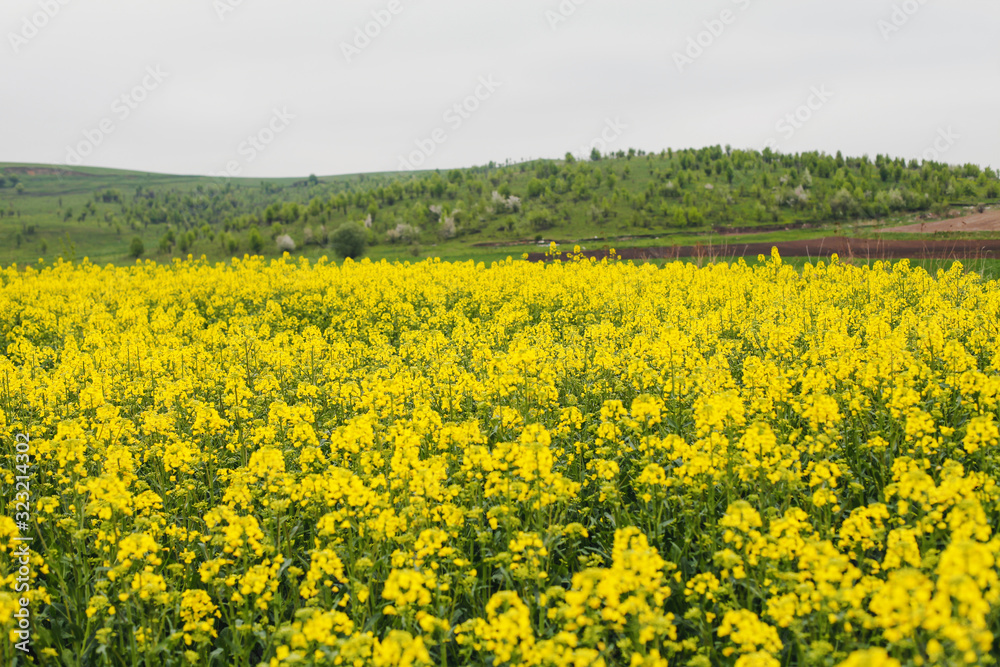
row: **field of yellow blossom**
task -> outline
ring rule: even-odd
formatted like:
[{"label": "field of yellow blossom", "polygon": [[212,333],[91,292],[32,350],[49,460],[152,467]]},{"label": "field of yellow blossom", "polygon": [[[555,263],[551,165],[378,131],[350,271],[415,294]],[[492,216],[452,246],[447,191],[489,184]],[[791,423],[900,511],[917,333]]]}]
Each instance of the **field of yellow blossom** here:
[{"label": "field of yellow blossom", "polygon": [[[214,266],[200,260],[115,268],[82,263],[0,270],[0,470],[5,478],[0,533],[2,664],[98,665],[659,666],[667,665],[761,667],[993,664],[1000,647],[998,404],[1000,400],[1000,287],[956,266],[935,276],[906,263],[853,267],[834,259],[796,270],[776,256],[760,263],[639,265],[568,257],[549,263],[316,263],[248,258]],[[16,524],[18,477],[30,481],[30,524],[24,533]],[[21,597],[30,604],[30,654],[17,650]],[[30,436],[30,466],[17,456],[16,434]],[[30,558],[14,554],[30,535]]]}]

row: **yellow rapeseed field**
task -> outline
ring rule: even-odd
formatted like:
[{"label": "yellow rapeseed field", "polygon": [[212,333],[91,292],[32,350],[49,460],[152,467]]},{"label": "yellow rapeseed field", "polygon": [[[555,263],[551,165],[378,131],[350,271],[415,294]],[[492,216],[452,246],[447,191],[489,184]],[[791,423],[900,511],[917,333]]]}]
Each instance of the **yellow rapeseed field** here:
[{"label": "yellow rapeseed field", "polygon": [[[432,665],[768,667],[993,664],[1000,636],[998,403],[1000,399],[1000,286],[956,267],[933,276],[905,262],[855,267],[834,260],[795,270],[776,256],[762,263],[635,265],[569,256],[550,263],[333,263],[247,258],[216,266],[197,260],[116,268],[82,263],[0,270],[0,425],[4,508],[0,521],[0,620],[4,625],[3,660],[56,665]],[[30,480],[30,527],[18,529],[15,486],[19,476]],[[30,613],[30,655],[20,651],[18,610],[25,595]],[[19,433],[30,437],[30,467],[14,446]],[[18,583],[24,544],[30,544],[29,581]]]}]

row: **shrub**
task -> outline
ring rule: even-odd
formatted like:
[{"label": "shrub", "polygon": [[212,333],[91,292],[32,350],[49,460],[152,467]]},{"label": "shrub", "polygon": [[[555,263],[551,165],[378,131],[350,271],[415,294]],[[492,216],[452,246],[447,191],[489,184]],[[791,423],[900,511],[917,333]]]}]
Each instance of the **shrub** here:
[{"label": "shrub", "polygon": [[331,236],[331,244],[335,252],[342,257],[347,258],[355,258],[360,257],[363,253],[367,244],[368,236],[366,230],[356,223],[348,222],[340,226]]},{"label": "shrub", "polygon": [[840,218],[845,218],[855,214],[858,208],[858,203],[852,194],[846,188],[842,188],[830,199],[829,204],[835,217]]},{"label": "shrub", "polygon": [[391,243],[403,242],[404,243],[410,243],[419,237],[420,229],[405,223],[398,223],[395,228],[386,232],[386,239]]},{"label": "shrub", "polygon": [[145,250],[143,242],[140,237],[136,236],[131,239],[129,250],[129,254],[131,257],[138,258],[144,254]]},{"label": "shrub", "polygon": [[536,198],[544,194],[547,185],[542,180],[535,178],[528,182],[527,190],[528,198]]},{"label": "shrub", "polygon": [[290,252],[295,251],[296,245],[293,239],[288,234],[284,234],[277,237],[276,242],[279,251],[284,252]]},{"label": "shrub", "polygon": [[253,253],[258,254],[263,250],[264,244],[263,238],[258,229],[255,227],[251,229],[249,236],[249,245],[250,249]]},{"label": "shrub", "polygon": [[542,231],[550,229],[555,226],[555,222],[549,212],[545,210],[537,209],[530,212],[527,217],[530,228],[534,231]]},{"label": "shrub", "polygon": [[194,244],[195,239],[193,232],[181,233],[178,240],[178,248],[183,253],[188,253]]},{"label": "shrub", "polygon": [[500,191],[493,191],[491,199],[495,212],[499,213],[508,212],[516,212],[520,211],[521,205],[521,199],[515,195],[503,195],[504,191],[509,192],[509,188],[505,185]]},{"label": "shrub", "polygon": [[457,227],[454,218],[450,217],[446,217],[442,223],[439,233],[442,239],[450,239],[457,235]]}]

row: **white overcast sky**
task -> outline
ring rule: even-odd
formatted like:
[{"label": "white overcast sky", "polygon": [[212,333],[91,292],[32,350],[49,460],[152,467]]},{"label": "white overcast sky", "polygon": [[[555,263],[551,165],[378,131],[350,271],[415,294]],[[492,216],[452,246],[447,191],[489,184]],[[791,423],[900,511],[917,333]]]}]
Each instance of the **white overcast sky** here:
[{"label": "white overcast sky", "polygon": [[[806,150],[918,158],[934,150],[941,161],[1000,167],[1000,1],[991,0],[713,0],[698,2],[632,0],[383,0],[0,0],[0,160],[58,164],[75,161],[67,149],[82,147],[82,164],[183,174],[216,174],[233,164],[241,176],[304,176],[394,170],[423,144],[423,168],[447,168],[582,152],[604,134],[607,150],[681,148],[720,144],[761,149],[769,143],[785,153]],[[348,60],[343,47],[380,14],[386,27],[367,26],[376,36]],[[700,38],[704,51],[680,69],[676,56]],[[465,119],[450,109],[478,91],[483,100],[469,99]],[[794,126],[783,118],[797,110],[805,121]],[[479,83],[481,78],[500,84],[491,93]],[[255,135],[260,151],[245,142]],[[146,74],[159,69],[162,82]]]}]

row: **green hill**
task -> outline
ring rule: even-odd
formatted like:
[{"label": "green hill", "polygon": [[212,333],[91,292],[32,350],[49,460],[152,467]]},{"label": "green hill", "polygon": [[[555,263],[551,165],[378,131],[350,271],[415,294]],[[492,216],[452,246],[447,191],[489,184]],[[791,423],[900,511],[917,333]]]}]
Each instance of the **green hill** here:
[{"label": "green hill", "polygon": [[141,244],[144,257],[164,261],[191,253],[218,260],[250,253],[280,255],[276,239],[287,234],[296,245],[295,254],[334,256],[328,245],[332,232],[348,221],[366,226],[371,257],[406,258],[431,254],[448,259],[483,259],[517,253],[540,240],[553,239],[613,244],[624,236],[663,246],[718,232],[767,230],[850,224],[877,218],[901,220],[916,214],[945,215],[954,206],[994,203],[1000,198],[1000,173],[993,169],[878,157],[848,158],[817,153],[788,155],[717,147],[648,153],[631,150],[580,162],[572,158],[439,171],[385,173],[291,179],[218,178],[156,174],[94,168],[0,163],[0,265],[89,257],[95,263],[128,263]]}]

